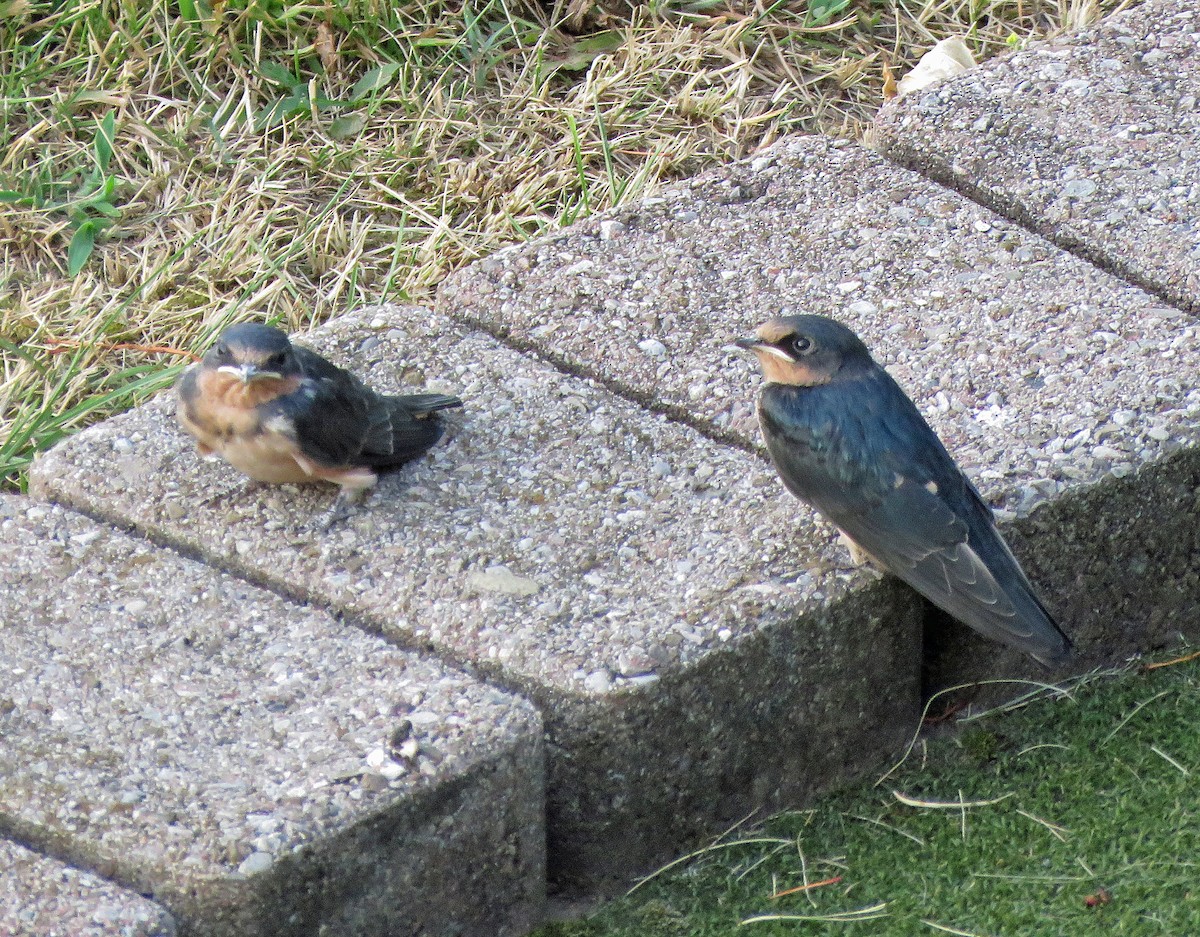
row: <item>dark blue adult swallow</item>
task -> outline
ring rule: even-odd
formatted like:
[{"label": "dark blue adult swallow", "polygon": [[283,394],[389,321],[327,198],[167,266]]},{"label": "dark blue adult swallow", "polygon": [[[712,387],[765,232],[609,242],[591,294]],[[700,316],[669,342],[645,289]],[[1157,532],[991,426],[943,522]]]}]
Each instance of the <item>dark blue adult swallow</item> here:
[{"label": "dark blue adult swallow", "polygon": [[736,344],[756,354],[766,380],[757,408],[767,447],[785,486],[835,524],[853,547],[907,583],[943,610],[988,637],[1019,649],[1049,667],[1067,658],[1072,644],[1048,612],[996,528],[992,512],[910,400],[850,329],[826,317],[806,315],[772,319],[759,328],[755,337],[739,339]]},{"label": "dark blue adult swallow", "polygon": [[349,498],[376,484],[378,471],[397,467],[423,454],[439,440],[445,430],[437,411],[462,406],[460,398],[438,394],[392,396],[376,393],[355,376],[301,345],[293,345],[281,330],[246,322],[227,329],[199,363],[186,371],[177,388],[179,421],[196,440],[201,455],[218,454],[251,478],[270,483],[332,482]]}]

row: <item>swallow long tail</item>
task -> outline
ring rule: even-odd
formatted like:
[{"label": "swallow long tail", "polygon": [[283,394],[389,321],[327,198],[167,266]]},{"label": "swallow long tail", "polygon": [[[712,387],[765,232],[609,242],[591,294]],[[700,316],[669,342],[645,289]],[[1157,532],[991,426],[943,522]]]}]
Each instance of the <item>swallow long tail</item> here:
[{"label": "swallow long tail", "polygon": [[389,399],[401,402],[415,416],[420,418],[439,411],[463,406],[462,400],[455,396],[433,393],[427,393],[394,397]]},{"label": "swallow long tail", "polygon": [[421,455],[437,443],[444,433],[446,425],[437,414],[445,410],[462,406],[462,401],[457,397],[439,394],[420,394],[400,396],[380,396],[379,401],[387,412],[386,429],[382,428],[388,439],[387,448],[375,441],[373,447],[364,447],[364,454],[373,458],[371,464],[380,468],[400,465]]},{"label": "swallow long tail", "polygon": [[959,468],[916,408],[883,369],[875,365],[854,380],[816,387],[767,384],[760,399],[760,416],[769,452],[787,488],[813,505],[873,559],[950,614],[986,636],[1020,649],[1049,667],[1063,661],[1070,652],[1071,643],[1046,610],[996,528],[991,510]]}]

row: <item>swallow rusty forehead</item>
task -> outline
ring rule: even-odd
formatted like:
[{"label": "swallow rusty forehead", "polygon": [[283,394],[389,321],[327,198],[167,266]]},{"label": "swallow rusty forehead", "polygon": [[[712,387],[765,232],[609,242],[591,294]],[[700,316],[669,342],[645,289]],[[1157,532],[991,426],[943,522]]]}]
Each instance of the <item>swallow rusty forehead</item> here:
[{"label": "swallow rusty forehead", "polygon": [[772,345],[779,344],[796,334],[796,329],[792,322],[797,317],[784,318],[780,317],[769,320],[758,327],[756,331],[756,337],[761,341]]},{"label": "swallow rusty forehead", "polygon": [[230,356],[240,361],[253,361],[262,360],[289,351],[291,346],[286,334],[278,329],[256,323],[243,323],[231,327],[222,334],[213,347],[219,354],[223,351]]}]

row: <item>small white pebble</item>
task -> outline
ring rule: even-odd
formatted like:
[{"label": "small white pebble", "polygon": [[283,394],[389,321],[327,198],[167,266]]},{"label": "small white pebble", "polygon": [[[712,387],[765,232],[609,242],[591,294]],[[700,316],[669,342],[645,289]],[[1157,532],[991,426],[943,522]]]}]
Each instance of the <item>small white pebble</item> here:
[{"label": "small white pebble", "polygon": [[589,259],[582,259],[563,270],[563,274],[569,276],[575,275],[589,271],[595,267],[595,262]]},{"label": "small white pebble", "polygon": [[607,241],[615,240],[621,236],[626,229],[626,225],[619,221],[613,220],[605,220],[600,222],[600,236],[602,240]]},{"label": "small white pebble", "polygon": [[238,870],[240,874],[248,876],[266,871],[273,863],[273,858],[269,853],[259,852],[254,852],[245,858],[239,865]]},{"label": "small white pebble", "polygon": [[608,692],[612,686],[612,681],[610,676],[606,670],[598,670],[589,674],[583,681],[584,687],[588,692],[596,694],[602,694]]},{"label": "small white pebble", "polygon": [[1069,180],[1062,188],[1061,193],[1068,198],[1081,199],[1087,198],[1094,194],[1097,188],[1097,184],[1090,180],[1082,178]]},{"label": "small white pebble", "polygon": [[375,748],[366,755],[366,764],[373,769],[376,769],[389,760],[387,754],[382,748]]}]

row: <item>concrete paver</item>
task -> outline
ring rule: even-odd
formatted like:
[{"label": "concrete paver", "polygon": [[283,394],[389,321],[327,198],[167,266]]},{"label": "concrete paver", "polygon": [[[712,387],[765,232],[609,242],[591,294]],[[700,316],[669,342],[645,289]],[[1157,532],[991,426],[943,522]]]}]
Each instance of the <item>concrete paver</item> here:
[{"label": "concrete paver", "polygon": [[[1200,394],[1191,378],[1200,364],[1191,317],[958,195],[853,144],[813,137],[788,140],[749,160],[662,191],[658,197],[491,256],[445,281],[438,308],[459,320],[475,322],[567,368],[598,377],[629,396],[696,422],[709,433],[757,446],[760,434],[752,411],[759,384],[756,364],[728,344],[770,316],[804,311],[833,315],[856,329],[919,405],[965,470],[1000,509],[1009,536],[1032,577],[1090,660],[1160,644],[1195,626],[1177,607],[1197,589],[1188,553],[1195,540],[1195,509],[1184,492],[1189,456],[1167,461],[1163,475],[1139,471],[1194,443],[1200,430]],[[952,645],[935,648],[934,685],[982,675],[1042,674],[958,628],[947,632]],[[1066,495],[1068,503],[1031,515],[1035,508]],[[1104,480],[1096,501],[1083,498],[1084,489]],[[797,519],[809,511],[794,503]]]},{"label": "concrete paver", "polygon": [[540,721],[530,704],[334,620],[58,507],[6,495],[0,501],[0,655],[6,671],[0,697],[4,744],[0,749],[0,829],[41,850],[151,896],[170,910],[184,933],[205,935],[521,933],[539,917],[544,899],[543,759]]},{"label": "concrete paver", "polygon": [[1148,0],[1083,32],[1029,45],[1027,49],[991,61],[965,75],[884,107],[874,127],[876,144],[891,157],[1032,226],[1049,237],[1194,312],[1200,312],[1200,58],[1200,1]]},{"label": "concrete paver", "polygon": [[171,915],[156,903],[95,876],[33,852],[7,840],[0,840],[0,933],[8,937],[163,937],[175,937],[177,930]]},{"label": "concrete paver", "polygon": [[[556,881],[591,886],[643,869],[747,808],[792,802],[880,760],[911,729],[919,699],[923,639],[927,690],[979,677],[1045,675],[922,608],[904,587],[840,568],[829,530],[781,491],[770,470],[754,450],[756,367],[727,344],[769,315],[805,311],[833,314],[858,330],[911,395],[999,512],[1014,550],[1084,652],[1081,666],[1196,635],[1200,540],[1200,392],[1194,388],[1197,296],[1197,68],[1200,4],[1154,0],[1077,38],[1043,43],[884,108],[874,137],[888,155],[998,211],[1000,215],[850,143],[804,138],[476,264],[444,284],[438,313],[387,306],[354,314],[314,334],[312,344],[388,391],[416,385],[463,394],[468,407],[445,445],[382,483],[361,512],[329,531],[311,523],[334,495],[316,488],[249,488],[225,465],[199,463],[163,399],[70,439],[34,467],[33,490],[350,617],[529,696],[542,708],[548,743],[548,833]],[[3,819],[53,849],[77,848],[116,814],[162,819],[122,786],[115,807]],[[292,857],[271,862],[271,818],[261,830],[228,834],[196,864],[216,859],[272,889]],[[348,783],[368,798],[402,767],[442,776],[421,742],[412,761],[379,744]],[[441,808],[422,804],[399,824],[427,848],[442,848]],[[501,840],[515,828],[478,813],[483,780],[454,819]],[[427,886],[410,867],[363,890],[404,901]],[[511,756],[491,791],[533,776],[528,748]],[[526,836],[498,853],[523,857],[496,895],[537,865]],[[566,376],[475,331],[474,324],[581,377]],[[336,853],[335,866],[372,851],[347,833]],[[319,884],[311,906],[360,907]],[[583,378],[589,377],[698,431],[649,413]],[[530,892],[505,906],[514,921],[540,900]],[[192,907],[171,882],[160,897],[174,909]],[[466,892],[489,901],[490,867]],[[532,785],[523,782],[517,815],[533,812]],[[350,933],[368,919],[349,916],[330,925]],[[136,886],[130,852],[116,876]],[[130,724],[162,728],[161,714]],[[62,772],[31,783],[53,789]]]},{"label": "concrete paver", "polygon": [[629,876],[754,807],[789,802],[880,761],[912,730],[918,710],[919,606],[903,589],[831,565],[831,534],[794,509],[763,460],[705,437],[422,309],[384,307],[341,318],[310,336],[310,344],[387,391],[417,385],[461,395],[466,407],[446,440],[423,459],[384,479],[354,518],[326,532],[311,525],[335,495],[329,487],[247,489],[228,465],[199,461],[163,399],[79,434],[37,462],[30,490],[175,544],[241,574],[320,601],[400,640],[469,666],[533,698],[543,709],[549,743],[549,828],[553,876],[560,882],[589,883]]}]

